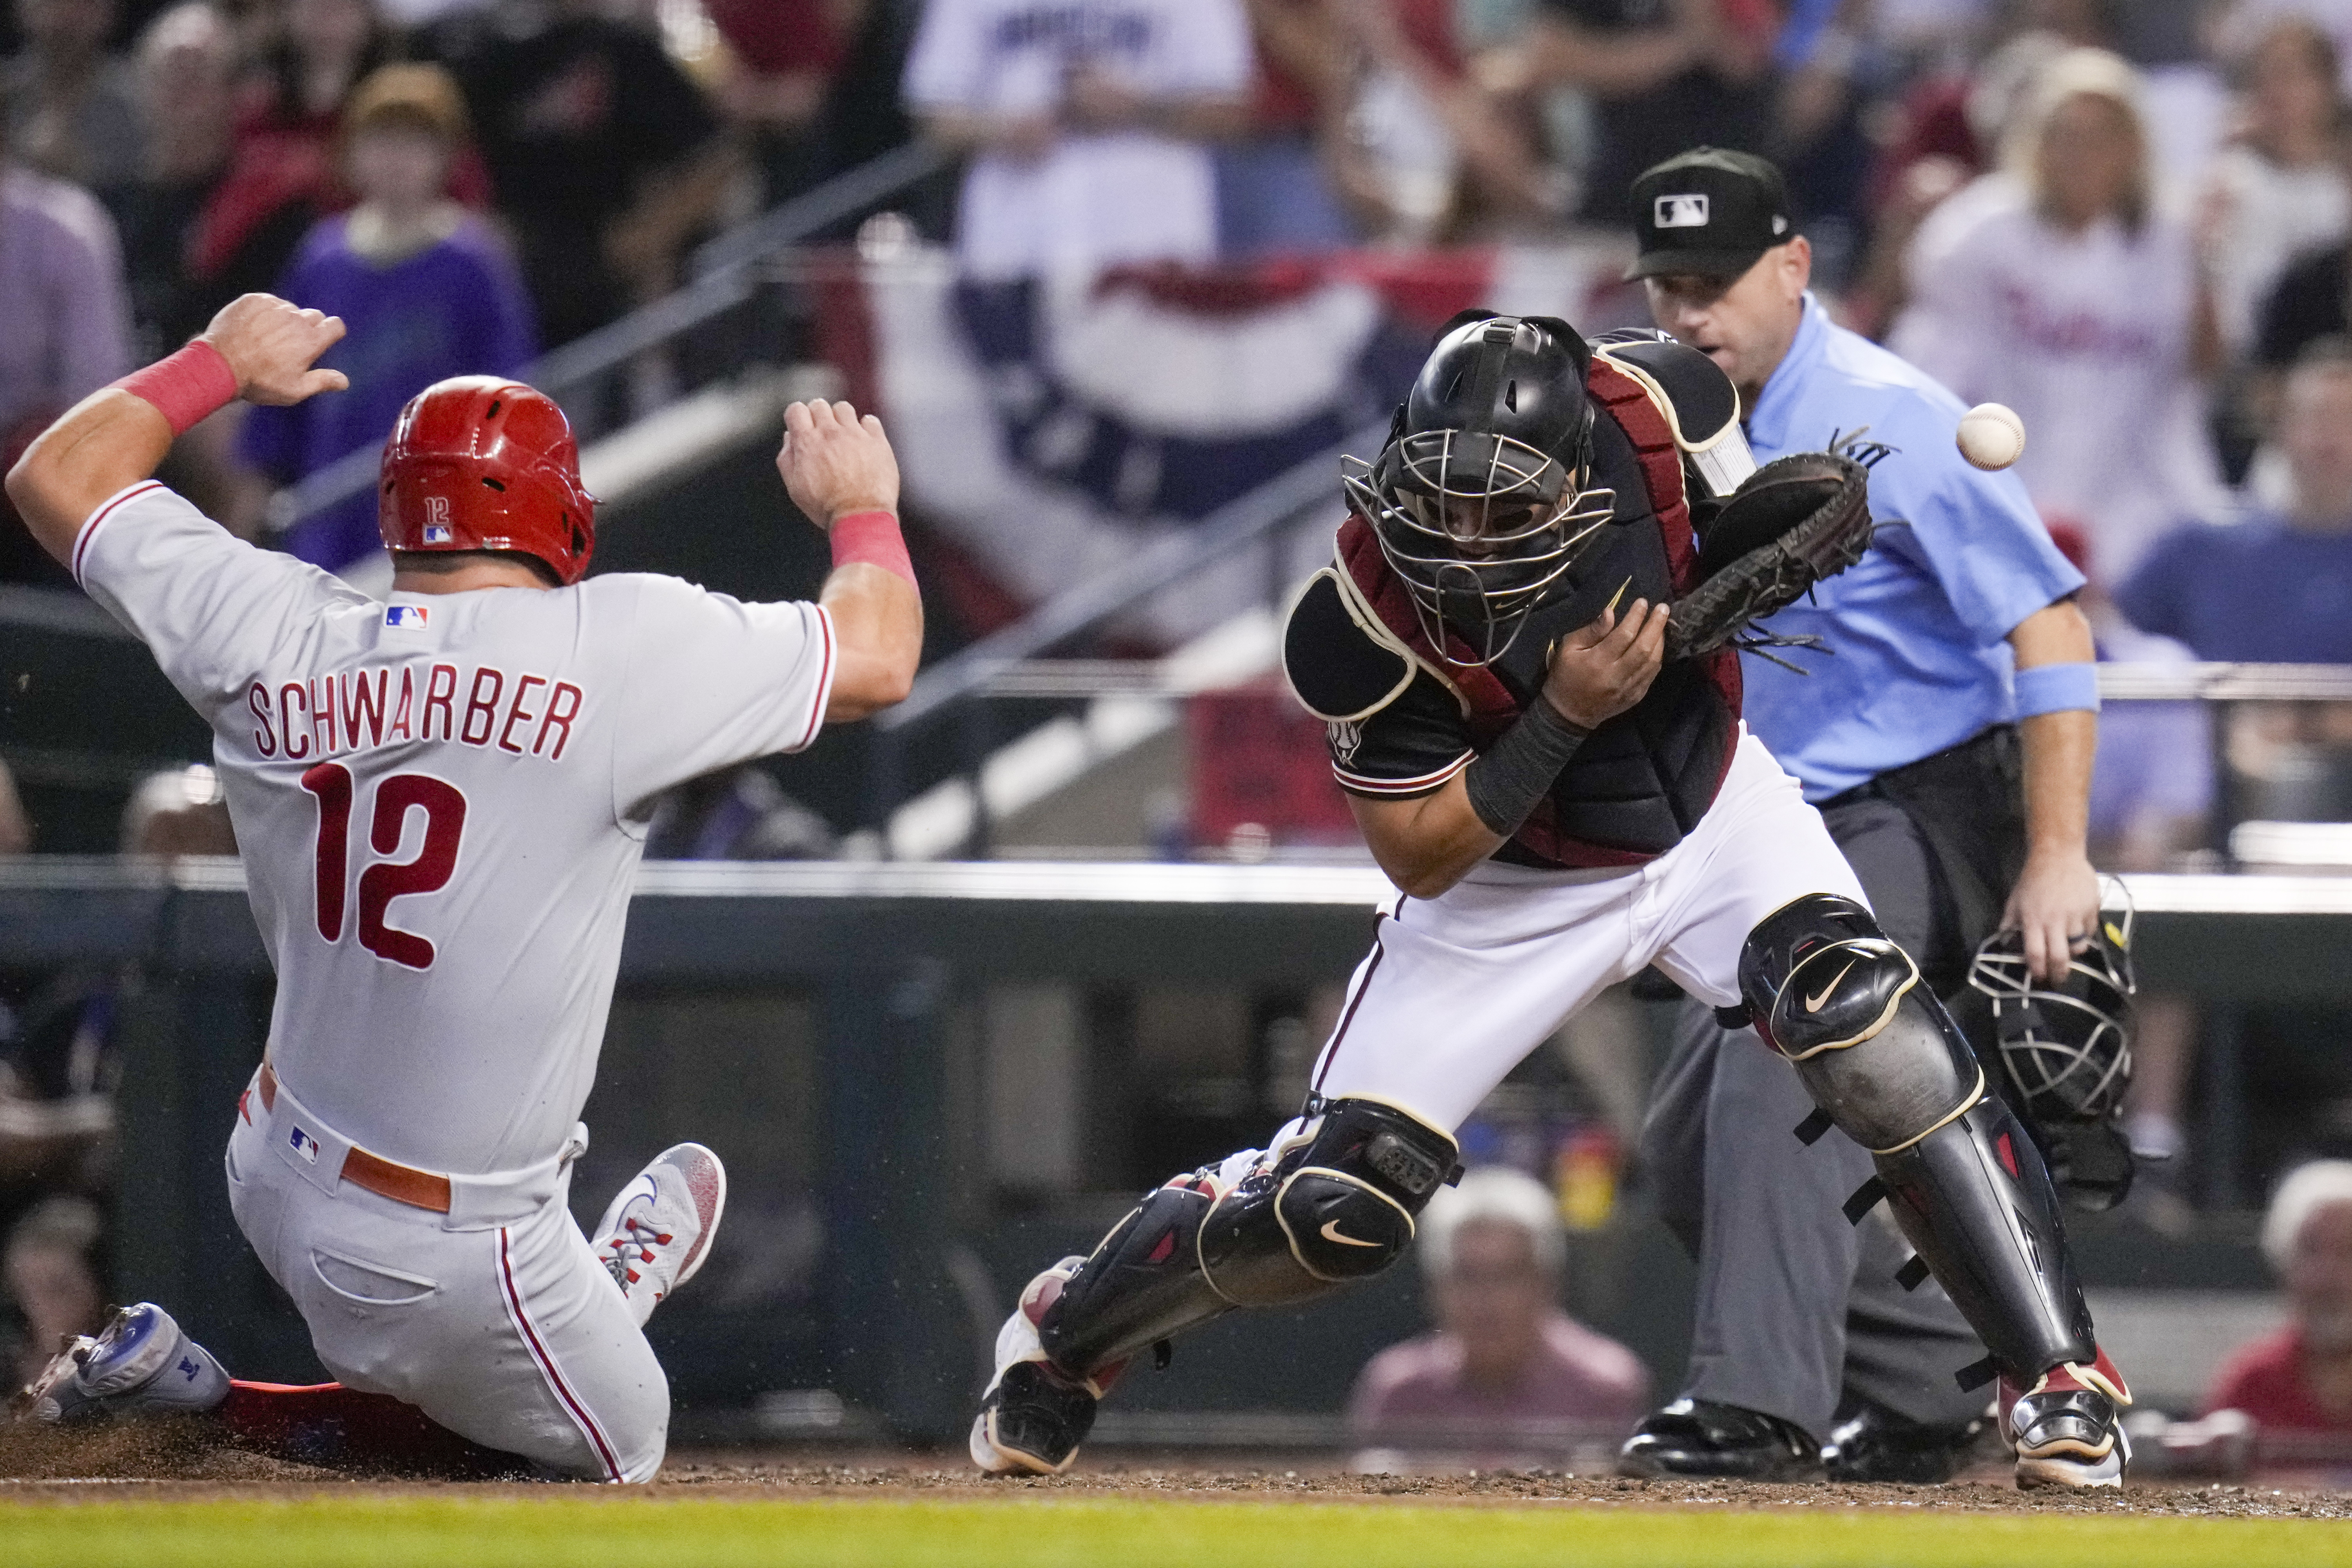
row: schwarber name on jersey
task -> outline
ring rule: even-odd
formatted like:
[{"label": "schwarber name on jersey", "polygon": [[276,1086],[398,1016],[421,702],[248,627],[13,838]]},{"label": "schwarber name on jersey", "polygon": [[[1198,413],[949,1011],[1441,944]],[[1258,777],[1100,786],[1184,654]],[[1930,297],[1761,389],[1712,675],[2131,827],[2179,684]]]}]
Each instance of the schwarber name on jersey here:
[{"label": "schwarber name on jersey", "polygon": [[830,618],[814,604],[748,605],[667,577],[614,574],[561,589],[501,589],[373,601],[308,564],[241,543],[160,483],[128,489],[98,510],[77,541],[73,567],[87,592],[149,645],[168,679],[208,721],[261,935],[278,977],[269,1049],[282,1080],[341,1135],[392,1160],[458,1174],[515,1170],[556,1154],[572,1135],[593,1078],[646,824],[661,792],[714,769],[809,744],[820,728],[835,664]]}]

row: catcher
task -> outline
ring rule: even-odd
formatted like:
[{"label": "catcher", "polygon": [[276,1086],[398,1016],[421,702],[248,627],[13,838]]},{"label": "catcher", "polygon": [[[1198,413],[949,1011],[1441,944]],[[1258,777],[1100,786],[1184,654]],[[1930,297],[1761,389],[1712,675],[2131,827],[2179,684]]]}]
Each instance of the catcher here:
[{"label": "catcher", "polygon": [[[1327,723],[1334,767],[1373,854],[1396,886],[1297,1115],[1269,1142],[1157,1187],[1086,1258],[1066,1258],[1032,1279],[1004,1327],[970,1447],[982,1469],[1056,1472],[1070,1464],[1107,1390],[1134,1357],[1233,1309],[1298,1303],[1387,1268],[1412,1241],[1415,1216],[1458,1168],[1454,1129],[1521,1058],[1599,991],[1654,963],[1693,994],[1756,1024],[1832,1121],[1869,1152],[1906,1235],[1985,1339],[2011,1390],[2022,1484],[2104,1485],[2119,1479],[2118,1380],[2095,1346],[2046,1169],[1910,958],[1878,928],[1858,881],[1797,784],[1740,725],[1742,623],[1855,558],[1870,538],[1863,470],[1827,454],[1754,468],[1730,381],[1702,354],[1654,337],[1591,347],[1563,321],[1468,312],[1442,335],[1374,461],[1350,465],[1336,563],[1309,581],[1286,627],[1285,665],[1299,698]],[[1710,573],[1750,586],[1705,593]]]},{"label": "catcher", "polygon": [[[2073,601],[2084,580],[2054,548],[2015,475],[1977,471],[1954,448],[1961,403],[1909,364],[1831,321],[1809,293],[1810,242],[1793,227],[1780,171],[1752,154],[1699,149],[1645,172],[1633,191],[1642,247],[1637,262],[1658,326],[1712,358],[1741,390],[1748,435],[1759,457],[1836,446],[1867,460],[1879,542],[1864,561],[1764,623],[1774,640],[1823,650],[1746,660],[1746,721],[1816,806],[1887,934],[1915,957],[2078,1202],[2099,1206],[2120,1198],[2130,1160],[2100,1096],[2092,1110],[2002,1066],[2034,1059],[1999,1049],[1988,1004],[1965,984],[1971,955],[1996,930],[2032,980],[2055,984],[2099,930],[2100,895],[2084,847],[2097,702],[2089,626]],[[1662,1211],[1700,1268],[1693,1352],[1682,1396],[1645,1420],[1623,1455],[1631,1472],[1817,1479],[1850,1480],[1933,1482],[1951,1474],[1985,1407],[1948,1374],[1982,1352],[1955,1303],[1904,1268],[1906,1249],[1882,1210],[1851,1224],[1838,1207],[1873,1172],[1866,1150],[1809,1121],[1810,1145],[1790,1135],[1811,1107],[1741,1028],[1725,1029],[1705,997],[1686,1005],[1641,1140],[1644,1167],[1659,1176]],[[1700,590],[1738,596],[1748,584],[1727,572]]]}]

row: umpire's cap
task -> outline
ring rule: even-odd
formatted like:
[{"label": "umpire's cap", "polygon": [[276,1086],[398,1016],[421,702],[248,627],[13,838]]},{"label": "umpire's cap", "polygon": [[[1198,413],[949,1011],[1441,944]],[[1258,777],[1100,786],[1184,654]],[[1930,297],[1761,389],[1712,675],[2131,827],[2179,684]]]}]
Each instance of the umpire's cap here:
[{"label": "umpire's cap", "polygon": [[1702,146],[1662,162],[1639,175],[1631,190],[1640,252],[1625,276],[1630,279],[1675,274],[1733,278],[1743,273],[1766,251],[1794,237],[1785,178],[1770,161],[1751,153]]}]

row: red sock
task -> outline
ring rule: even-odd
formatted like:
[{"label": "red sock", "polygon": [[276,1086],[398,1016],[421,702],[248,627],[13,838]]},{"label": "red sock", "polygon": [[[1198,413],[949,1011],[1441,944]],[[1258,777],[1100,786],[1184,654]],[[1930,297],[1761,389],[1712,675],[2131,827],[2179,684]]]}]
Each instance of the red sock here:
[{"label": "red sock", "polygon": [[337,1468],[459,1479],[481,1479],[530,1470],[527,1460],[475,1444],[429,1419],[419,1409],[390,1396],[351,1390],[337,1383],[303,1386],[232,1380],[229,1395],[215,1414],[224,1426],[244,1443],[281,1458]]}]

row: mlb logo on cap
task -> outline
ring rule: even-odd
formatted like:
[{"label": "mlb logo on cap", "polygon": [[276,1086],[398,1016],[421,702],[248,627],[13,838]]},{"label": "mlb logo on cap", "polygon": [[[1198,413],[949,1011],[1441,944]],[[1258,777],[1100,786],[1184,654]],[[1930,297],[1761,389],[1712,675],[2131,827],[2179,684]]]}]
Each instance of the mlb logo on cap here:
[{"label": "mlb logo on cap", "polygon": [[1654,226],[1659,229],[1706,227],[1709,220],[1709,197],[1704,194],[1663,195],[1655,198],[1654,213]]},{"label": "mlb logo on cap", "polygon": [[425,544],[443,544],[450,542],[452,538],[452,529],[446,525],[428,525],[423,529],[423,540]]},{"label": "mlb logo on cap", "polygon": [[423,629],[427,623],[428,612],[427,607],[415,605],[392,605],[385,607],[383,623],[387,627],[405,629]]},{"label": "mlb logo on cap", "polygon": [[297,1125],[290,1130],[289,1142],[294,1151],[309,1163],[316,1164],[320,1152],[320,1145],[318,1141]]}]

